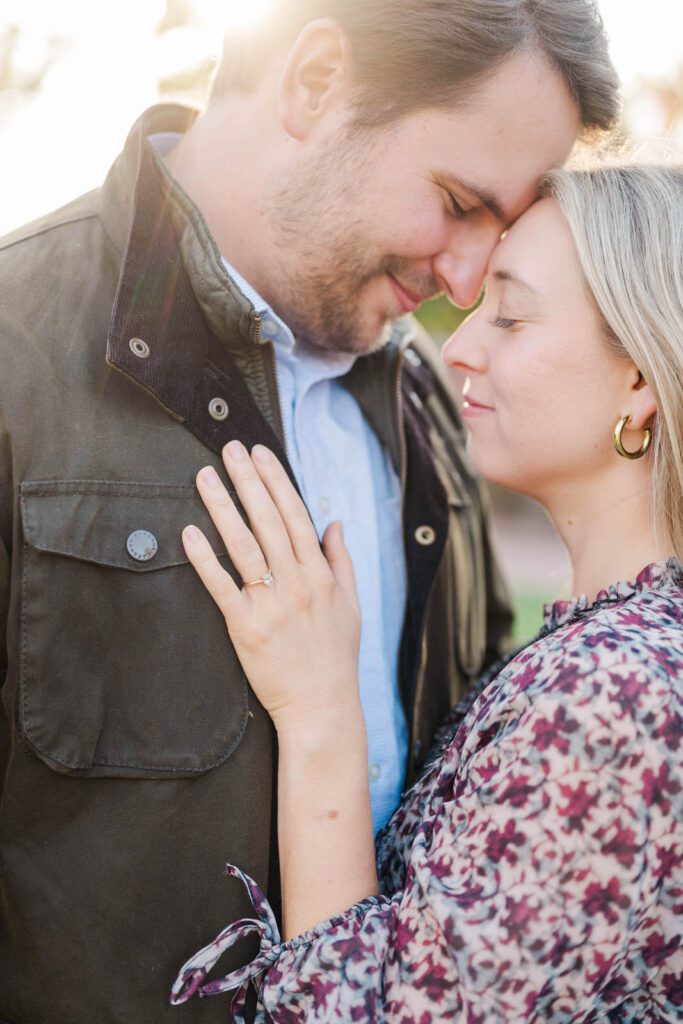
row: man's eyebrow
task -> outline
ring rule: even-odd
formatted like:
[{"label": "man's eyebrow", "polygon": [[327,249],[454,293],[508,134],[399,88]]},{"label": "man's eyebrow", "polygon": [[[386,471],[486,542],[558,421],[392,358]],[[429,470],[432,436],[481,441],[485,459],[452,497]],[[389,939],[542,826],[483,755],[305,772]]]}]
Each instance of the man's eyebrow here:
[{"label": "man's eyebrow", "polygon": [[512,283],[521,288],[532,296],[537,297],[541,296],[540,292],[513,272],[505,269],[501,269],[493,272],[493,278],[499,281]]},{"label": "man's eyebrow", "polygon": [[471,194],[479,200],[479,202],[492,212],[494,216],[505,224],[507,224],[512,220],[506,216],[500,198],[494,193],[488,190],[481,188],[473,183],[445,171],[437,174],[438,178],[442,180],[447,187],[455,187],[465,191]]}]

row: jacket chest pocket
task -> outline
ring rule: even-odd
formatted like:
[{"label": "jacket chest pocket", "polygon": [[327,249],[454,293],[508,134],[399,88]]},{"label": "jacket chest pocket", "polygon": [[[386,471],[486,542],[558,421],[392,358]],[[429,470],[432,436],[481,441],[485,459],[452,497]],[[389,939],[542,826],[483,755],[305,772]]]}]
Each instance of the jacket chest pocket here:
[{"label": "jacket chest pocket", "polygon": [[25,542],[21,618],[20,722],[24,737],[36,754],[54,769],[69,774],[94,776],[179,777],[205,772],[226,760],[238,746],[247,724],[247,684],[221,616],[185,556],[180,537],[183,526],[192,522],[202,528],[219,554],[225,550],[193,487],[93,481],[48,482],[21,485],[21,508]]}]

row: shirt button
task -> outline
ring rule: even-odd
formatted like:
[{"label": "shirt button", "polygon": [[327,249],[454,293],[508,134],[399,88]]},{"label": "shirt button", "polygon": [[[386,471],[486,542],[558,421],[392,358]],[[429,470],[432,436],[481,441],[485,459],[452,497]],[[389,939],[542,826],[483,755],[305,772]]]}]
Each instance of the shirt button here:
[{"label": "shirt button", "polygon": [[421,525],[415,530],[414,537],[418,544],[425,547],[433,545],[436,540],[436,532],[431,526],[425,525]]},{"label": "shirt button", "polygon": [[267,319],[262,322],[262,330],[273,336],[278,333],[278,327],[276,323],[271,319]]},{"label": "shirt button", "polygon": [[142,359],[148,358],[150,354],[150,347],[145,341],[139,338],[132,338],[129,342],[129,347],[133,354]]},{"label": "shirt button", "polygon": [[137,561],[145,562],[151,560],[156,554],[158,550],[158,543],[154,535],[148,531],[144,530],[137,530],[130,534],[127,540],[127,550],[131,557]]},{"label": "shirt button", "polygon": [[319,499],[319,510],[321,514],[326,515],[330,513],[331,508],[331,504],[329,499],[325,497]]},{"label": "shirt button", "polygon": [[422,361],[420,357],[415,350],[411,348],[407,348],[405,351],[405,357],[408,362],[413,366],[417,368],[422,365]]},{"label": "shirt button", "polygon": [[229,411],[229,407],[227,402],[220,398],[213,398],[208,405],[209,413],[214,420],[219,421],[223,421],[228,417]]},{"label": "shirt button", "polygon": [[369,767],[369,776],[372,781],[376,781],[380,779],[382,772],[381,764],[376,763],[372,763]]}]

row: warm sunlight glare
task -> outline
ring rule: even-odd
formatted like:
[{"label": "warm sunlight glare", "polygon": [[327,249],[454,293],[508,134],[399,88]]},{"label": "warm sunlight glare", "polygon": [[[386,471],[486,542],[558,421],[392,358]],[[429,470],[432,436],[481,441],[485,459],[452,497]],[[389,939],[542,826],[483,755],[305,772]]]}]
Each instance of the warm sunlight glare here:
[{"label": "warm sunlight glare", "polygon": [[599,5],[610,40],[611,53],[625,85],[630,85],[639,75],[658,76],[666,75],[681,62],[683,55],[683,5],[675,0],[648,0],[647,5],[625,2],[621,0],[599,0]]},{"label": "warm sunlight glare", "polygon": [[233,30],[240,31],[254,27],[267,16],[272,6],[272,0],[198,0],[196,5],[203,20],[222,33]]}]

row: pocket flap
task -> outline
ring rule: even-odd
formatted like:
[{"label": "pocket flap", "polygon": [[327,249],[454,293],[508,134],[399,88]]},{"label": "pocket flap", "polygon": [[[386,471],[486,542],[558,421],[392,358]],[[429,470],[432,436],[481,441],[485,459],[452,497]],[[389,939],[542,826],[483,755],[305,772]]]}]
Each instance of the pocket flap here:
[{"label": "pocket flap", "polygon": [[[149,572],[188,562],[181,540],[181,529],[192,522],[203,531],[219,556],[225,554],[225,548],[194,486],[79,480],[69,481],[22,482],[20,490],[23,528],[26,540],[34,549],[136,572]],[[128,538],[137,531],[148,531],[156,540],[157,550],[148,561],[136,559],[128,552]]]},{"label": "pocket flap", "polygon": [[[28,745],[52,769],[69,774],[145,778],[191,777],[224,763],[238,747],[248,723],[247,682],[219,611],[184,554],[180,531],[189,522],[201,527],[231,575],[236,572],[194,486],[74,480],[22,482],[20,498],[26,545],[21,595],[21,638],[19,724]],[[138,530],[153,534],[157,546],[148,561],[137,561],[133,554],[144,553],[144,544],[128,552],[127,539]]]}]

